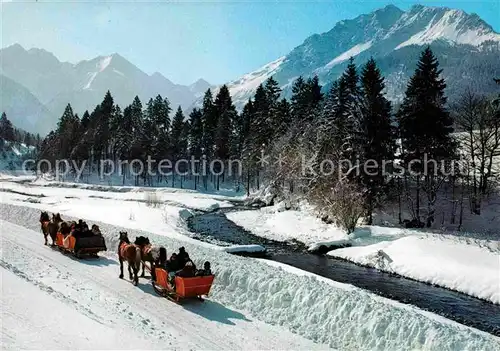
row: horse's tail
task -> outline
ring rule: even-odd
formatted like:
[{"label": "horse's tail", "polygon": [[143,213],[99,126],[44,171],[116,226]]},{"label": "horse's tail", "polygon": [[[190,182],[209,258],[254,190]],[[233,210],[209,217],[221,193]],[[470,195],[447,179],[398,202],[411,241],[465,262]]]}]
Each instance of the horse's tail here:
[{"label": "horse's tail", "polygon": [[135,262],[138,272],[140,270],[140,266],[142,259],[141,250],[142,249],[138,246],[135,247],[136,251]]}]

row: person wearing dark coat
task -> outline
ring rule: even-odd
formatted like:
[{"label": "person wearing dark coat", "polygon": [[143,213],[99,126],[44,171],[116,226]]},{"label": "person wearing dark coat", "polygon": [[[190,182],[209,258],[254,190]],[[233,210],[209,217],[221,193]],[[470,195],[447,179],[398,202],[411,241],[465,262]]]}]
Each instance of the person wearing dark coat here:
[{"label": "person wearing dark coat", "polygon": [[188,253],[186,252],[184,247],[180,247],[179,249],[179,253],[177,255],[177,260],[178,258],[180,268],[178,269],[182,269],[186,263],[190,260],[189,257]]},{"label": "person wearing dark coat", "polygon": [[204,268],[196,271],[196,276],[208,276],[212,275],[211,269],[210,262],[206,261],[204,264]]},{"label": "person wearing dark coat", "polygon": [[170,258],[167,262],[166,265],[168,273],[169,272],[174,272],[179,270],[183,268],[181,267],[180,266],[180,262],[177,254],[175,253],[173,253]]},{"label": "person wearing dark coat", "polygon": [[191,261],[186,263],[182,270],[178,271],[175,275],[177,276],[186,278],[195,276],[195,268],[194,264]]}]

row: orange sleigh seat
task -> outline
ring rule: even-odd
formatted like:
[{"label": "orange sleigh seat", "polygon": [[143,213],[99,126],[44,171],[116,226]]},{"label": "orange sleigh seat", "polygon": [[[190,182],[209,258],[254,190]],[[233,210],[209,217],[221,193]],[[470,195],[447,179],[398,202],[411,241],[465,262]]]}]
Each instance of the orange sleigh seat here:
[{"label": "orange sleigh seat", "polygon": [[204,295],[208,295],[212,285],[214,278],[213,274],[209,276],[201,276],[185,278],[176,276],[175,279],[176,292],[179,296],[184,297],[195,297]]},{"label": "orange sleigh seat", "polygon": [[159,268],[155,268],[155,270],[156,280],[157,284],[166,289],[168,288],[168,273],[165,269]]},{"label": "orange sleigh seat", "polygon": [[60,247],[63,247],[64,235],[59,232],[57,232],[56,237],[56,245]]},{"label": "orange sleigh seat", "polygon": [[76,242],[76,238],[72,235],[71,234],[68,238],[67,236],[68,245],[68,249],[70,250],[74,250]]}]

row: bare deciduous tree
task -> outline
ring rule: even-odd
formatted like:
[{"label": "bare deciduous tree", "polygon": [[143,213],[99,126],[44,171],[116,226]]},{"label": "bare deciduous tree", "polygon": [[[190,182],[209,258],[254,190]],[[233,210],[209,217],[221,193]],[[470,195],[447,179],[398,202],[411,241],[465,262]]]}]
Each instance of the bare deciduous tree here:
[{"label": "bare deciduous tree", "polygon": [[500,116],[498,113],[498,107],[483,96],[479,96],[470,90],[467,90],[454,108],[456,112],[456,122],[461,131],[459,138],[461,143],[465,150],[471,169],[471,212],[479,215],[481,212],[481,201],[488,192],[490,179],[495,177],[495,171],[494,165],[495,157],[500,156]]}]

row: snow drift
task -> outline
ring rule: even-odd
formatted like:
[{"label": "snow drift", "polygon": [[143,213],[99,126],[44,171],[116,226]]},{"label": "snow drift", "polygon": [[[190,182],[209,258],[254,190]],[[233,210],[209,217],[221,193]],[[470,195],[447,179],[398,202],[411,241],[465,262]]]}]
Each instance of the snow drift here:
[{"label": "snow drift", "polygon": [[[341,284],[329,284],[315,277],[294,274],[253,259],[233,256],[212,249],[166,237],[129,229],[98,223],[106,238],[108,247],[112,250],[117,246],[118,230],[128,230],[130,236],[147,235],[155,244],[167,246],[167,251],[177,250],[178,246],[185,246],[197,265],[202,264],[204,260],[210,260],[216,277],[212,290],[212,299],[224,305],[248,311],[252,316],[268,323],[285,327],[300,335],[317,342],[341,349],[435,349],[444,350],[467,349],[486,349],[491,350],[500,348],[500,339],[493,336],[442,318],[430,313],[385,299],[359,289]],[[36,209],[0,204],[1,219],[39,231],[38,217],[40,212]],[[40,246],[43,238],[40,233]]]}]

